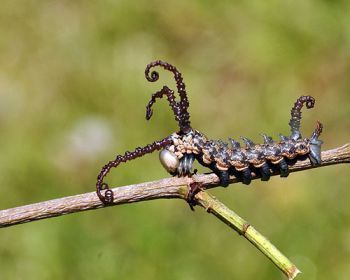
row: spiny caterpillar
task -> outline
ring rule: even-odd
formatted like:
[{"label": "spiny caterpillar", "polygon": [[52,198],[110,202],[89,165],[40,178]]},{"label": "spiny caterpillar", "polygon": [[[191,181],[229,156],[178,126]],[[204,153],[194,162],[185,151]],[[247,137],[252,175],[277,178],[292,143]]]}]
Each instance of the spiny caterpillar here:
[{"label": "spiny caterpillar", "polygon": [[[113,204],[113,192],[103,180],[112,167],[117,167],[120,163],[129,161],[160,149],[160,162],[171,175],[188,176],[192,175],[192,167],[195,159],[204,166],[209,168],[218,175],[221,185],[226,187],[229,183],[229,175],[235,175],[245,184],[250,184],[253,172],[260,175],[263,181],[269,180],[273,170],[278,169],[281,177],[287,177],[289,173],[288,168],[292,161],[302,157],[308,157],[313,165],[319,165],[321,161],[321,149],[322,141],[318,139],[322,131],[323,125],[317,121],[316,127],[310,138],[302,138],[300,131],[301,110],[304,105],[308,108],[314,107],[315,99],[310,96],[302,96],[298,98],[291,110],[291,118],[289,122],[291,133],[289,137],[280,135],[280,141],[276,142],[269,136],[262,134],[264,144],[256,144],[247,138],[241,137],[246,147],[241,147],[239,142],[229,138],[229,144],[219,140],[210,140],[200,132],[191,127],[188,110],[189,104],[185,87],[181,73],[171,64],[158,60],[147,65],[145,72],[146,79],[151,82],[159,80],[159,74],[155,71],[149,72],[152,68],[159,66],[173,73],[180,99],[176,102],[174,91],[166,86],[153,94],[146,108],[146,120],[151,119],[153,112],[152,107],[158,98],[166,96],[170,106],[179,125],[180,130],[165,138],[142,147],[137,148],[131,152],[127,151],[124,155],[117,155],[115,159],[107,163],[102,169],[97,178],[96,187],[97,195],[104,204]],[[190,205],[193,197],[189,196]]]}]

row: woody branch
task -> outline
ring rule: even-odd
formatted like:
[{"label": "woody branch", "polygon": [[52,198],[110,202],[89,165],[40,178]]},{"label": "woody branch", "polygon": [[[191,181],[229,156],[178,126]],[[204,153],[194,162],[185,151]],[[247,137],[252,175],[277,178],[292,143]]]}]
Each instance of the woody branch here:
[{"label": "woody branch", "polygon": [[[219,179],[214,173],[204,174],[193,175],[191,178],[187,177],[175,177],[149,182],[113,188],[114,196],[114,203],[108,206],[115,206],[120,204],[131,203],[149,200],[167,198],[175,198],[186,199],[190,184],[195,182],[199,183],[206,189],[214,188],[219,186]],[[80,194],[51,200],[4,210],[0,210],[0,227],[6,227],[37,220],[49,218],[72,213],[106,207],[97,196],[95,192]],[[313,168],[318,168],[330,165],[346,163],[350,163],[350,142],[344,146],[322,152],[322,163],[318,166],[311,165],[309,159],[299,160],[293,165],[289,167],[291,173]],[[238,183],[239,179],[231,175],[230,184]],[[259,175],[252,173],[253,179],[258,179]],[[278,170],[272,176],[279,175]]]}]

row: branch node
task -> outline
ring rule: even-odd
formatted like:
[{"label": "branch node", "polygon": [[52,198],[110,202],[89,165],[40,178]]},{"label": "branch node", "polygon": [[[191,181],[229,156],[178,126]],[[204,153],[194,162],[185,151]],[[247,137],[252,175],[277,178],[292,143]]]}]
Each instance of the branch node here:
[{"label": "branch node", "polygon": [[249,223],[245,222],[243,225],[242,230],[240,233],[241,235],[245,235],[248,229],[251,225]]}]

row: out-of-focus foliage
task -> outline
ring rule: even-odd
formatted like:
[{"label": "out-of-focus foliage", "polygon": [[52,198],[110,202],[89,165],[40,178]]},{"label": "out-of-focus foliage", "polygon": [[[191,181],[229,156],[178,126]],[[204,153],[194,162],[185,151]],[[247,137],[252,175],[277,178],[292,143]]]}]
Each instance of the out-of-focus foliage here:
[{"label": "out-of-focus foliage", "polygon": [[[157,102],[153,119],[147,124],[144,118],[146,104],[151,94],[165,84],[175,87],[171,75],[162,71],[159,83],[150,84],[143,78],[145,64],[155,59],[163,59],[177,66],[183,72],[189,95],[192,125],[213,138],[239,137],[243,135],[260,142],[258,134],[264,132],[277,137],[279,132],[287,134],[290,108],[298,96],[306,93],[315,97],[317,102],[314,109],[303,113],[303,131],[309,136],[317,119],[324,123],[324,150],[350,141],[350,1],[344,1],[31,1],[6,1],[1,2],[0,21],[0,209],[7,208],[93,190],[96,176],[102,165],[117,154],[164,137],[178,129],[165,100]],[[250,244],[200,209],[193,213],[183,201],[167,200],[128,205],[56,218],[0,230],[0,279],[283,279],[277,269]],[[297,279],[348,279],[350,272],[350,183],[348,166],[335,166],[292,174],[288,179],[272,178],[269,183],[253,182],[249,188],[239,184],[212,192],[254,225],[295,262],[304,271]],[[167,176],[154,153],[112,171],[107,181],[114,186],[158,179]]]}]

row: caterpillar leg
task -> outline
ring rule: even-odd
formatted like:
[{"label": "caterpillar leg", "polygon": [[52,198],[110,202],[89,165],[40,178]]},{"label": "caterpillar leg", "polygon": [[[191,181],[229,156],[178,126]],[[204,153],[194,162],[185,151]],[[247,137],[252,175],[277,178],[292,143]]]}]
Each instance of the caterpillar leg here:
[{"label": "caterpillar leg", "polygon": [[177,174],[180,176],[190,176],[192,172],[192,168],[195,157],[193,154],[185,154],[180,160],[179,166],[177,170]]},{"label": "caterpillar leg", "polygon": [[289,174],[289,170],[288,165],[285,159],[282,159],[279,163],[280,177],[288,177]]},{"label": "caterpillar leg", "polygon": [[252,179],[251,170],[249,168],[245,168],[247,169],[242,170],[242,175],[241,173],[242,179],[242,183],[248,185],[250,184]]},{"label": "caterpillar leg", "polygon": [[207,166],[219,177],[220,183],[221,186],[226,187],[229,185],[229,176],[230,174],[228,170],[219,170],[216,166],[215,168],[215,164],[210,165],[212,166]]},{"label": "caterpillar leg", "polygon": [[270,179],[271,173],[270,169],[267,163],[264,163],[259,169],[261,176],[261,180],[264,181],[268,181]]},{"label": "caterpillar leg", "polygon": [[220,185],[224,187],[227,187],[229,184],[229,172],[227,171],[219,171],[218,174],[217,174],[220,180]]}]

